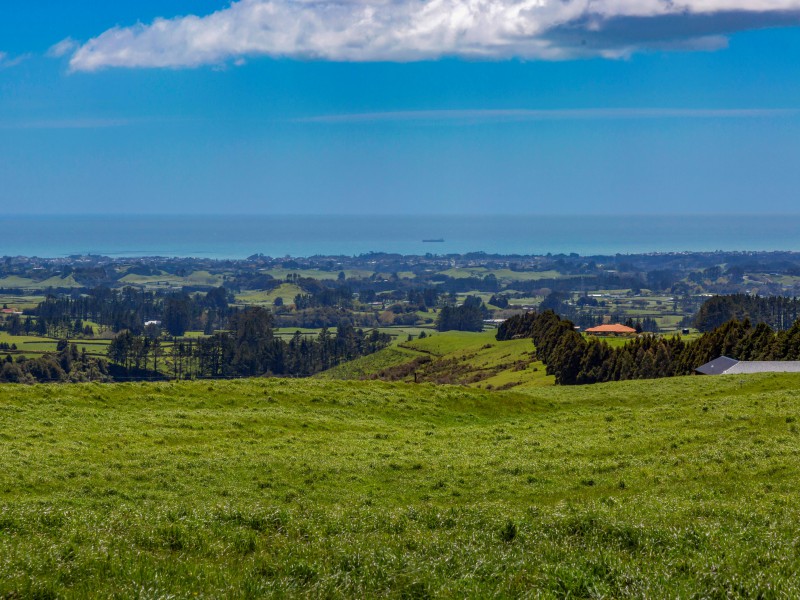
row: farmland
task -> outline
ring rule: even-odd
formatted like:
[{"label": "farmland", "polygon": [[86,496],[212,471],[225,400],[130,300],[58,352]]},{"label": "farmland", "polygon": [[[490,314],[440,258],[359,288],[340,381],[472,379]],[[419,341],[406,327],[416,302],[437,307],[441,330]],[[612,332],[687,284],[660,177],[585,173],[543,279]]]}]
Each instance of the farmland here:
[{"label": "farmland", "polygon": [[318,377],[328,379],[366,379],[375,378],[410,381],[444,383],[455,383],[488,389],[553,385],[553,378],[545,374],[545,366],[534,359],[535,350],[529,339],[524,339],[501,342],[495,341],[495,330],[480,333],[460,332],[447,332],[434,334],[422,339],[401,343],[378,352],[341,365],[322,373]]},{"label": "farmland", "polygon": [[[236,261],[195,258],[74,256],[67,258],[6,257],[0,266],[0,293],[3,305],[29,313],[48,296],[75,298],[95,294],[96,289],[133,290],[163,298],[173,295],[206,293],[224,287],[228,305],[235,307],[260,306],[271,309],[279,327],[315,328],[336,326],[343,317],[361,327],[396,326],[431,327],[441,306],[464,303],[470,295],[481,299],[487,308],[487,318],[502,319],[524,310],[548,307],[585,329],[603,322],[641,321],[648,331],[670,334],[692,326],[692,319],[703,302],[715,294],[748,293],[764,296],[798,294],[796,271],[800,262],[797,253],[725,253],[721,252],[603,256],[553,255],[507,256],[476,253],[461,255],[403,255],[372,253],[359,256],[269,257],[258,255]],[[192,329],[215,329],[198,321]],[[161,315],[149,314],[142,317],[157,320]]]},{"label": "farmland", "polygon": [[794,597],[798,596],[796,534],[800,520],[794,505],[800,486],[797,375],[764,375],[616,383],[578,388],[533,388],[503,392],[444,386],[302,380],[5,386],[0,391],[0,455],[0,596],[6,597],[187,597],[325,596],[330,597],[465,597],[536,595],[546,597]]}]

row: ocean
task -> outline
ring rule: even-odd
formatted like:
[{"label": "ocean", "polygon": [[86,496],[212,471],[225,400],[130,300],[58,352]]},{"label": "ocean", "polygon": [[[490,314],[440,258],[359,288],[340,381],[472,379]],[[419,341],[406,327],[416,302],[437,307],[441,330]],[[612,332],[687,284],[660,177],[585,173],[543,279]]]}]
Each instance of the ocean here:
[{"label": "ocean", "polygon": [[[439,254],[477,252],[504,254],[552,254],[608,255],[656,252],[800,250],[800,215],[784,215],[560,216],[284,216],[12,216],[0,217],[0,256],[62,257],[79,254],[98,254],[112,257],[141,256],[192,257],[239,259],[258,253],[270,256],[357,255],[373,252],[409,254]],[[423,239],[440,239],[444,242],[425,243]]]}]

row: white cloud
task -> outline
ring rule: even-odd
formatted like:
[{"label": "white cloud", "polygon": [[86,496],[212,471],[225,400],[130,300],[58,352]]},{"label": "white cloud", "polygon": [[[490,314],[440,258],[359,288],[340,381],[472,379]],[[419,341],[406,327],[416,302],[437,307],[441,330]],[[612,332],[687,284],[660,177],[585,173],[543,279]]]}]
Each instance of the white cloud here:
[{"label": "white cloud", "polygon": [[534,121],[575,120],[626,120],[687,118],[698,119],[768,118],[795,117],[800,115],[800,110],[790,109],[705,109],[683,108],[642,108],[598,109],[555,109],[549,110],[527,109],[497,109],[409,111],[367,113],[355,113],[335,115],[325,115],[302,118],[295,120],[301,123],[361,123],[392,122],[414,122],[418,121],[472,123]]},{"label": "white cloud", "polygon": [[0,120],[0,130],[24,130],[28,129],[35,130],[41,129],[58,130],[63,129],[67,130],[72,129],[100,129],[116,127],[122,127],[147,122],[142,120],[124,119],[90,118],[68,118],[66,119],[40,120]]},{"label": "white cloud", "polygon": [[50,47],[47,53],[47,57],[56,58],[63,57],[77,49],[80,45],[77,41],[69,37],[61,41]]},{"label": "white cloud", "polygon": [[30,58],[30,54],[25,54],[12,57],[5,52],[0,51],[0,70],[1,70],[17,66],[26,60]]},{"label": "white cloud", "polygon": [[724,34],[746,29],[800,24],[800,0],[553,0],[240,0],[208,16],[187,16],[110,29],[79,47],[70,60],[72,70],[91,71],[111,67],[195,67],[258,55],[332,61],[409,61],[435,59],[450,56],[478,59],[561,59],[582,56],[621,57],[646,48],[713,49],[725,46]]}]

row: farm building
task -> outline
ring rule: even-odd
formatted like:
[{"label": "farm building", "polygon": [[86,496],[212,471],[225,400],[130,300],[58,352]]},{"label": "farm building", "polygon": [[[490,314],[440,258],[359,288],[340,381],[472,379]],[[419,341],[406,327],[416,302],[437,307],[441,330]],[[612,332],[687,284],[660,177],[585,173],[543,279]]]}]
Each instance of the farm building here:
[{"label": "farm building", "polygon": [[707,375],[720,375],[776,372],[774,373],[800,372],[800,361],[739,361],[725,356],[721,356],[695,369],[697,373]]},{"label": "farm building", "polygon": [[629,335],[636,334],[636,330],[633,328],[617,323],[618,324],[606,324],[586,329],[586,333],[594,335]]}]

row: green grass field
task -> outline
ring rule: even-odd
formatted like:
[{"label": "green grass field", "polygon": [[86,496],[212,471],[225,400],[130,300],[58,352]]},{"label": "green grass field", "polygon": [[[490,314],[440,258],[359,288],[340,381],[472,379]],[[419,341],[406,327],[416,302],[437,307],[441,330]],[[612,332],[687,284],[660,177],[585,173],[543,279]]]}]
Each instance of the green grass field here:
[{"label": "green grass field", "polygon": [[797,375],[762,375],[745,377],[685,378],[579,387],[497,392],[446,386],[300,380],[49,386],[2,386],[0,392],[0,598],[330,597],[791,598],[800,595],[797,498],[800,488]]},{"label": "green grass field", "polygon": [[10,345],[15,344],[18,351],[24,354],[29,353],[33,354],[47,352],[56,352],[57,340],[49,338],[34,336],[13,336],[4,331],[0,331],[0,343],[6,343]]},{"label": "green grass field", "polygon": [[130,273],[120,278],[119,284],[144,287],[174,287],[176,288],[186,286],[209,287],[218,287],[222,285],[224,281],[223,275],[216,274],[212,274],[207,271],[195,271],[184,277],[167,273],[162,273],[158,275],[141,275]]},{"label": "green grass field", "polygon": [[241,304],[272,307],[276,298],[281,297],[286,305],[293,304],[294,300],[296,296],[305,293],[298,285],[283,283],[278,287],[269,291],[249,291],[236,295],[236,302]]},{"label": "green grass field", "polygon": [[337,279],[340,272],[344,271],[346,278],[366,278],[371,276],[375,272],[368,270],[351,269],[333,270],[329,271],[318,269],[295,269],[275,268],[271,269],[266,269],[261,272],[271,275],[274,279],[285,280],[288,275],[292,274],[296,274],[304,278],[312,278],[320,280],[333,280]]},{"label": "green grass field", "polygon": [[482,277],[492,274],[500,281],[504,283],[510,283],[516,281],[537,281],[543,279],[551,279],[574,278],[575,276],[562,274],[555,270],[541,271],[512,271],[508,269],[488,269],[484,267],[460,267],[440,271],[439,273],[453,278]]},{"label": "green grass field", "polygon": [[11,308],[19,310],[34,308],[45,299],[46,296],[28,295],[0,294],[0,306],[6,305]]},{"label": "green grass field", "polygon": [[544,364],[532,360],[534,348],[529,339],[500,342],[495,341],[495,329],[478,333],[452,331],[432,334],[425,338],[405,343],[400,336],[397,345],[341,365],[322,373],[318,377],[325,379],[368,379],[375,378],[393,380],[414,381],[415,374],[419,382],[453,383],[486,388],[536,387],[553,384],[553,377],[546,376]]},{"label": "green grass field", "polygon": [[9,276],[0,278],[0,288],[13,289],[36,290],[46,290],[49,288],[79,288],[83,286],[75,280],[73,276],[62,277],[54,276],[44,280],[38,281],[33,279],[16,276]]}]

